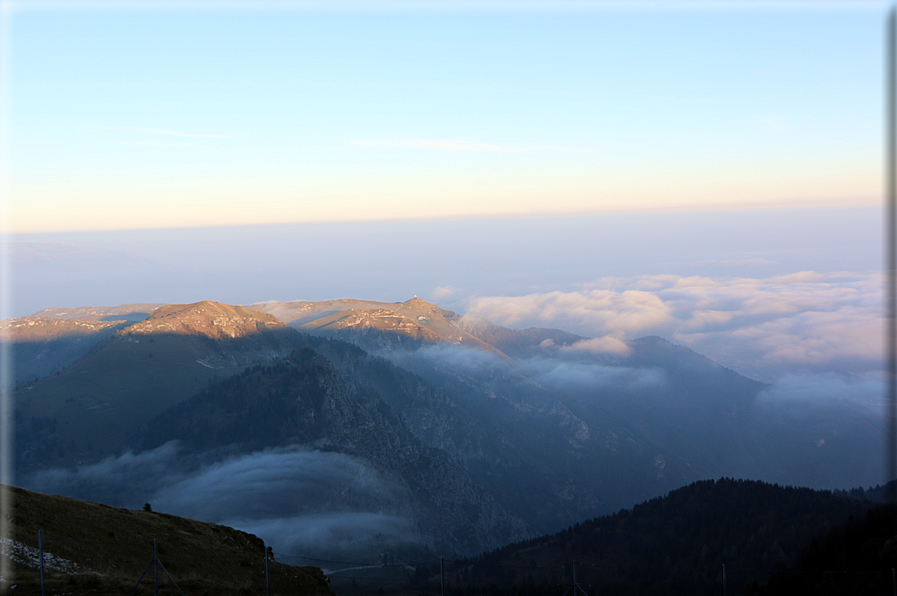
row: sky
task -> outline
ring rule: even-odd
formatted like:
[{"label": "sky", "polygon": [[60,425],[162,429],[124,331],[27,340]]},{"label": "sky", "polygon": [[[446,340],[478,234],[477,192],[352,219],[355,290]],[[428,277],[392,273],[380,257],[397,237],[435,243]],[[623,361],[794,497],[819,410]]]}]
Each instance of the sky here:
[{"label": "sky", "polygon": [[7,58],[4,62],[8,228],[11,233],[331,221],[780,205],[878,203],[881,183],[883,35],[885,3],[734,3],[734,9],[720,9],[721,3],[643,3],[627,9],[615,3],[581,2],[553,10],[544,4],[508,3],[477,10],[455,2],[352,3],[329,9],[320,3],[241,4],[195,2],[192,9],[152,8],[134,2],[46,3],[4,2]]},{"label": "sky", "polygon": [[766,380],[806,371],[863,374],[880,368],[883,150],[885,2],[667,2],[467,3],[422,1],[392,3],[242,2],[3,2],[3,222],[13,274],[3,316],[23,316],[51,306],[216,300],[230,303],[351,297],[401,302],[414,295],[509,326],[557,327],[613,343],[647,333],[662,335]]}]

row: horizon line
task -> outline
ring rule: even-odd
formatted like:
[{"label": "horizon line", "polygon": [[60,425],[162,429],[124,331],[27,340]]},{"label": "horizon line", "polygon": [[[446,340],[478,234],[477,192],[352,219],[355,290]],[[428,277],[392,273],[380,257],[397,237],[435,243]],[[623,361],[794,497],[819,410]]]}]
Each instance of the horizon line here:
[{"label": "horizon line", "polygon": [[288,226],[379,223],[454,221],[504,219],[587,217],[618,215],[698,213],[742,211],[775,211],[789,209],[805,210],[874,207],[884,206],[884,197],[863,196],[850,199],[841,198],[835,199],[795,200],[752,202],[747,201],[728,203],[690,203],[673,206],[665,205],[623,207],[618,206],[606,208],[512,212],[475,213],[443,215],[410,214],[406,216],[330,218],[326,217],[301,220],[220,223],[205,225],[197,225],[192,223],[142,226],[138,225],[59,229],[36,229],[14,230],[12,225],[0,235],[0,243],[14,243],[14,236],[121,232],[135,231],[207,229]]}]

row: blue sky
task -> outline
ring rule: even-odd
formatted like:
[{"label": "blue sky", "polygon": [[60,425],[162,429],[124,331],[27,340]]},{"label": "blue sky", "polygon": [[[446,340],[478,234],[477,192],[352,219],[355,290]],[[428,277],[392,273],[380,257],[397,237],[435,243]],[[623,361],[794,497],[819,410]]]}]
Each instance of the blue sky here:
[{"label": "blue sky", "polygon": [[616,4],[585,2],[554,10],[519,2],[477,11],[451,1],[426,10],[433,3],[357,3],[330,10],[319,4],[282,3],[255,10],[244,4],[198,3],[191,9],[149,9],[137,3],[5,3],[8,57],[5,63],[9,224],[12,233],[538,213],[590,213],[614,210],[876,203],[881,192],[883,4],[742,3],[720,10],[721,3],[649,3],[626,9]]}]

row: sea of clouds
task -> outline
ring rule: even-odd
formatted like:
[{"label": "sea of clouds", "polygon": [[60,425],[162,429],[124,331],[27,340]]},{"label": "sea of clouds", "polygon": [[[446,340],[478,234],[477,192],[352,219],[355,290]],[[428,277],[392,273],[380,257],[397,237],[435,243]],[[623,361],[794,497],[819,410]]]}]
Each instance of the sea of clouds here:
[{"label": "sea of clouds", "polygon": [[876,376],[883,368],[884,327],[883,312],[883,278],[881,272],[823,272],[805,271],[788,275],[763,278],[736,277],[718,278],[665,275],[602,278],[584,285],[577,291],[557,291],[511,296],[478,296],[468,299],[467,314],[483,317],[503,326],[516,328],[537,327],[558,328],[594,338],[576,347],[596,351],[623,352],[623,340],[654,334],[687,347],[745,375],[770,383],[786,375],[838,374],[848,376]]}]

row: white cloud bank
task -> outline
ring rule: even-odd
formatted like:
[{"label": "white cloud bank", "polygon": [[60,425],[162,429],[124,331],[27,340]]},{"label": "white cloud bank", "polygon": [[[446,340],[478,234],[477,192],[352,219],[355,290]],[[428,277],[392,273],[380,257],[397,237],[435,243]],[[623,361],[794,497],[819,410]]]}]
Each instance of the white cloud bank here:
[{"label": "white cloud bank", "polygon": [[156,511],[227,525],[258,535],[277,551],[294,555],[327,552],[332,554],[363,552],[370,543],[385,540],[406,544],[417,540],[407,491],[386,478],[361,460],[345,454],[313,451],[293,446],[231,456],[211,463],[181,450],[177,442],[171,442],[152,450],[137,454],[127,453],[92,464],[69,469],[58,468],[42,470],[21,479],[24,487],[46,493],[61,494],[120,507],[139,508],[148,501]]},{"label": "white cloud bank", "polygon": [[772,278],[716,278],[664,275],[600,279],[572,292],[557,291],[519,296],[484,296],[471,299],[467,312],[508,327],[556,327],[598,339],[579,348],[619,350],[619,341],[646,335],[659,335],[686,346],[744,374],[769,381],[788,373],[834,372],[865,375],[882,369],[883,333],[883,280],[880,273],[822,273],[806,271]]}]

